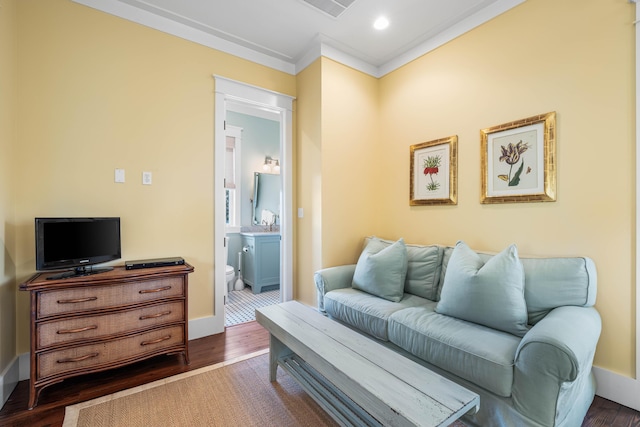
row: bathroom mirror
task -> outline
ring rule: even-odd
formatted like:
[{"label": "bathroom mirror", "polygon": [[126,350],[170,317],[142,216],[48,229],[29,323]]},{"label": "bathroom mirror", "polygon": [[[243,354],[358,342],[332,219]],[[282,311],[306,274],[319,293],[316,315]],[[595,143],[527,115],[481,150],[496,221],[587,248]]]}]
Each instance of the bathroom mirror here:
[{"label": "bathroom mirror", "polygon": [[[253,204],[252,223],[258,225],[263,225],[263,219],[267,221],[267,226],[271,223],[276,224],[280,224],[280,194],[281,182],[280,184],[281,175],[273,174],[254,172],[254,191]],[[270,213],[275,214],[275,218],[271,219]]]}]

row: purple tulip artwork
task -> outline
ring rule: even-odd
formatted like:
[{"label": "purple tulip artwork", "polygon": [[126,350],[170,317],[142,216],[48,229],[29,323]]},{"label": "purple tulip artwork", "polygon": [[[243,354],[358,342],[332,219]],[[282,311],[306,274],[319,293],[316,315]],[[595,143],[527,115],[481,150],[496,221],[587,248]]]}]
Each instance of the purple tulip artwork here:
[{"label": "purple tulip artwork", "polygon": [[481,130],[482,203],[536,202],[555,201],[556,176],[555,147],[555,112],[553,112]]}]

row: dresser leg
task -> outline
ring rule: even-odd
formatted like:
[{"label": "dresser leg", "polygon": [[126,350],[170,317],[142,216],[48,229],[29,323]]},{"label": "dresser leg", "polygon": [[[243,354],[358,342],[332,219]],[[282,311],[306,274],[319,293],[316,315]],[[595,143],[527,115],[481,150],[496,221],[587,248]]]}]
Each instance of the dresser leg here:
[{"label": "dresser leg", "polygon": [[28,410],[32,410],[37,404],[38,399],[41,391],[42,391],[42,387],[38,388],[34,387],[35,386],[30,386],[30,392],[29,397]]}]

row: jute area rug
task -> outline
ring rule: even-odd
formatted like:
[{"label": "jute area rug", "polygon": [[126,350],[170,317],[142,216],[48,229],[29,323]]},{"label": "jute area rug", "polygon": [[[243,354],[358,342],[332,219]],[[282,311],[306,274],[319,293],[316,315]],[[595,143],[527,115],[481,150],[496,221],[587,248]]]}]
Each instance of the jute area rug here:
[{"label": "jute area rug", "polygon": [[63,427],[109,427],[190,426],[334,426],[338,425],[301,389],[294,379],[280,369],[276,383],[269,382],[268,349],[215,365],[191,371],[151,383],[75,405],[66,408]]}]

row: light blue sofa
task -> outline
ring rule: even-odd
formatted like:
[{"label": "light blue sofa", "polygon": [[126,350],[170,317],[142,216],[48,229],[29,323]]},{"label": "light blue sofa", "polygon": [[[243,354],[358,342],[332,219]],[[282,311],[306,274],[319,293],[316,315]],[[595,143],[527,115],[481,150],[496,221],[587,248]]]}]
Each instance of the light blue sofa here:
[{"label": "light blue sofa", "polygon": [[[480,410],[475,414],[467,414],[462,420],[465,424],[475,426],[580,426],[594,397],[596,387],[591,365],[601,329],[601,319],[594,306],[596,295],[596,269],[593,261],[586,257],[563,258],[516,258],[523,271],[526,330],[518,335],[478,323],[441,313],[445,307],[438,308],[446,278],[448,291],[457,272],[446,270],[455,248],[436,245],[406,245],[406,274],[402,278],[404,285],[398,302],[376,296],[362,283],[355,286],[354,279],[363,280],[360,264],[339,266],[323,269],[315,273],[319,310],[334,319],[367,334],[399,352],[480,395]],[[374,238],[365,238],[365,248],[374,241],[379,249],[392,246],[394,242]],[[449,304],[465,300],[465,295],[447,295]],[[479,258],[487,265],[496,254],[478,253]],[[476,296],[473,304],[481,305],[483,298]],[[389,269],[378,273],[384,276]]]}]

